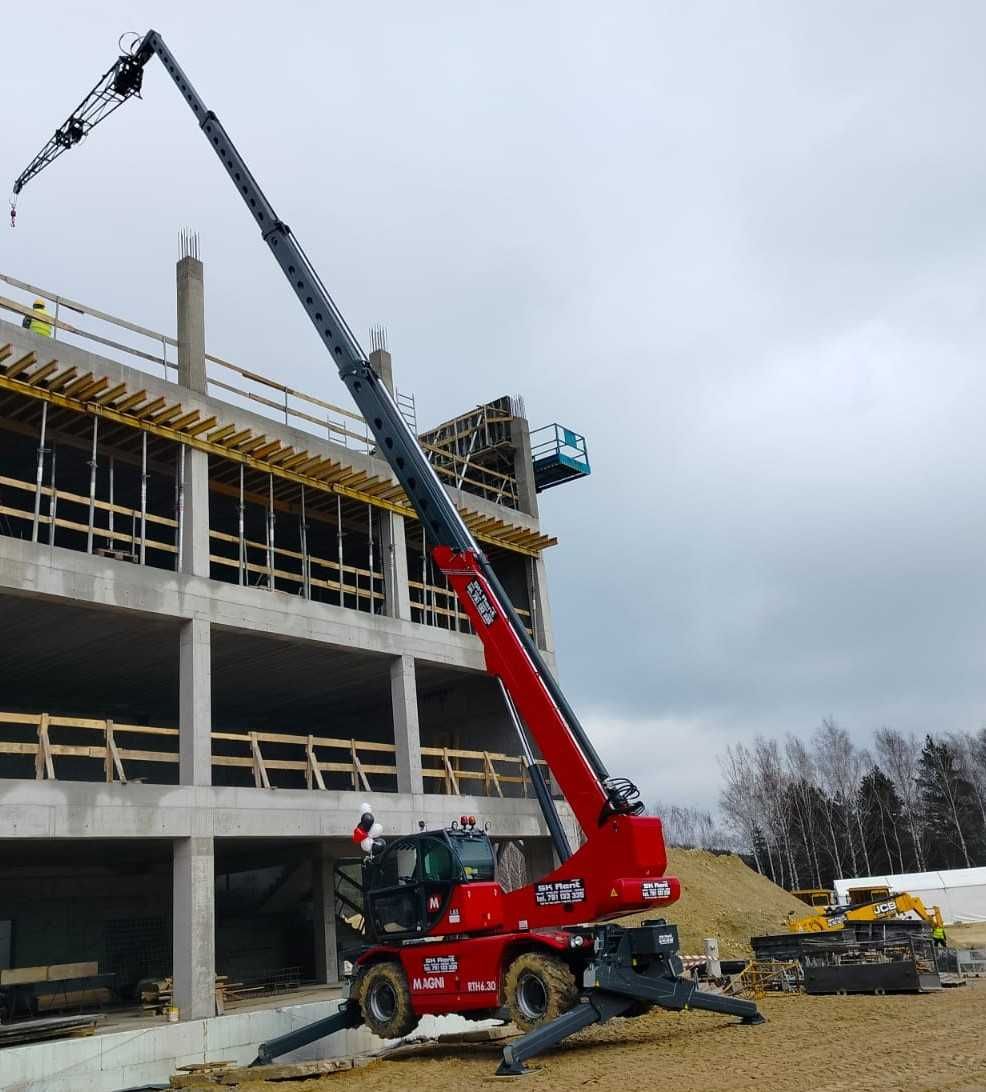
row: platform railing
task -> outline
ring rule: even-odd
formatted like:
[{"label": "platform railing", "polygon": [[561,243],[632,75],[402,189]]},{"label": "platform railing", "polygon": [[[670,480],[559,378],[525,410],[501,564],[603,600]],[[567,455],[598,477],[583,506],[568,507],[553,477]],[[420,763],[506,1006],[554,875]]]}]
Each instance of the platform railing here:
[{"label": "platform railing", "polygon": [[[108,719],[63,716],[49,713],[0,712],[0,754],[32,760],[35,780],[76,780],[126,784],[130,779],[127,763],[178,764],[178,731],[176,727],[136,724]],[[395,744],[299,733],[214,731],[212,741],[221,745],[222,754],[213,749],[211,766],[250,770],[256,789],[302,787],[300,777],[297,785],[286,784],[277,774],[284,771],[302,775],[306,790],[389,791],[380,785],[380,778],[397,779]],[[485,796],[530,795],[530,782],[522,757],[493,751],[448,747],[421,746],[426,790],[456,796],[481,794]],[[102,764],[102,778],[60,778],[58,765],[65,759],[80,759]],[[343,775],[344,784],[326,785],[325,774]],[[297,756],[281,757],[284,748]],[[93,742],[83,741],[89,733]],[[270,753],[276,746],[278,758]]]}]

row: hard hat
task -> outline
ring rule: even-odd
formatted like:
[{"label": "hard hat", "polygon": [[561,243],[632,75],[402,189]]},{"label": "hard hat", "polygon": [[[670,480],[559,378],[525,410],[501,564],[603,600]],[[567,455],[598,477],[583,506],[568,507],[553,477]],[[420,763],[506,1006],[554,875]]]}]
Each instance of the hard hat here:
[{"label": "hard hat", "polygon": [[33,309],[44,309],[46,305],[44,301],[40,298],[36,298],[32,304]]}]

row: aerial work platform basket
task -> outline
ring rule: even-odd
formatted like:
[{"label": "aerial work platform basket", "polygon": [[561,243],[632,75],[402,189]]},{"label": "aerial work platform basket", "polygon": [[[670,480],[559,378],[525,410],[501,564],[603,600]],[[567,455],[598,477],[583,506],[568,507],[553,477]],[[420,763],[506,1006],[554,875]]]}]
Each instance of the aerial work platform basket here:
[{"label": "aerial work platform basket", "polygon": [[532,431],[530,436],[536,488],[538,493],[565,482],[587,476],[591,473],[585,437],[557,423],[553,423]]}]

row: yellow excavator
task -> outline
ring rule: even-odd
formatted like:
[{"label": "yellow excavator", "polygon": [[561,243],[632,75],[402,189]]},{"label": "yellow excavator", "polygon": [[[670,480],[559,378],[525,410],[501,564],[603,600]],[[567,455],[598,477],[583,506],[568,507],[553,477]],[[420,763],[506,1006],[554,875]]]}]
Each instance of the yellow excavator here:
[{"label": "yellow excavator", "polygon": [[835,932],[854,922],[870,922],[904,917],[911,910],[934,930],[940,930],[944,937],[944,926],[940,908],[934,905],[929,911],[920,898],[906,893],[895,894],[888,892],[881,897],[845,906],[826,906],[804,916],[797,916],[797,911],[792,911],[787,918],[788,931],[797,933],[820,932]]}]

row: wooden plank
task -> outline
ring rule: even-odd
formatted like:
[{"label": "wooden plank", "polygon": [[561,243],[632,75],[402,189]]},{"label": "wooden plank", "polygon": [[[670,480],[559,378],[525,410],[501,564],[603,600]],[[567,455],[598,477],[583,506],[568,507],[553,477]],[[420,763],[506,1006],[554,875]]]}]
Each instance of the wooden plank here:
[{"label": "wooden plank", "polygon": [[101,393],[93,400],[101,404],[107,404],[122,395],[128,388],[125,382],[120,382]]},{"label": "wooden plank", "polygon": [[60,981],[68,979],[91,977],[99,974],[98,961],[88,961],[48,966],[47,981]]},{"label": "wooden plank", "polygon": [[260,748],[256,733],[250,732],[250,742],[255,783],[256,787],[270,789],[270,784],[269,779],[263,756]]},{"label": "wooden plank", "polygon": [[130,395],[116,406],[114,408],[119,412],[124,413],[134,408],[147,397],[147,391],[143,389]]},{"label": "wooden plank", "polygon": [[7,366],[6,373],[7,378],[11,378],[16,376],[38,361],[36,355],[33,351],[29,351]]},{"label": "wooden plank", "polygon": [[311,788],[313,779],[318,789],[325,790],[325,786],[318,760],[314,748],[314,736],[309,735],[306,744],[306,755],[308,762],[308,766],[306,770],[306,781],[309,788]]},{"label": "wooden plank", "polygon": [[[122,763],[121,756],[116,744],[114,724],[111,719],[107,719],[106,724],[107,764],[111,763],[111,776],[114,771],[118,781],[122,784],[126,784],[127,780]],[[113,780],[112,775],[108,780]]]},{"label": "wooden plank", "polygon": [[53,763],[48,733],[49,718],[47,713],[43,713],[38,726],[38,752],[36,758],[36,780],[43,780],[46,775],[48,779],[54,779]]},{"label": "wooden plank", "polygon": [[56,360],[52,360],[39,368],[34,370],[26,380],[33,385],[37,385],[56,371],[60,363]]},{"label": "wooden plank", "polygon": [[461,795],[457,779],[449,758],[449,751],[447,748],[443,750],[443,760],[446,773],[446,784],[451,786],[452,793],[455,795]]},{"label": "wooden plank", "polygon": [[504,794],[496,771],[491,758],[489,752],[484,752],[484,763],[490,778],[497,792],[498,796],[502,798]]},{"label": "wooden plank", "polygon": [[357,752],[356,741],[351,739],[351,752],[353,768],[353,784],[354,790],[358,790],[361,782],[364,790],[368,792],[373,792],[367,779],[366,773]]},{"label": "wooden plank", "polygon": [[0,971],[0,985],[13,985],[47,981],[48,971],[47,965],[30,967],[7,969]]}]

